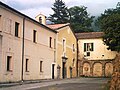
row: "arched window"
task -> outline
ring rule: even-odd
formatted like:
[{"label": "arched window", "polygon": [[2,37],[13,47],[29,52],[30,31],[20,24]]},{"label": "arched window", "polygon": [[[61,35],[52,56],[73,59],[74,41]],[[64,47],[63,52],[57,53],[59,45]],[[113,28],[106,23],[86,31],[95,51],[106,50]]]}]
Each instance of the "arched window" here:
[{"label": "arched window", "polygon": [[39,17],[39,22],[42,23],[42,19],[43,18]]}]

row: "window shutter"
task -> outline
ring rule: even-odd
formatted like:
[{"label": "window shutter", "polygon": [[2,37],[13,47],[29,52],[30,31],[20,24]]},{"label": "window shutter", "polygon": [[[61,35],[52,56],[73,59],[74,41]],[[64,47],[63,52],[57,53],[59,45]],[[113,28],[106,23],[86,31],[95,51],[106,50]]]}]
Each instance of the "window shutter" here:
[{"label": "window shutter", "polygon": [[84,53],[86,50],[86,43],[84,43]]},{"label": "window shutter", "polygon": [[93,51],[93,43],[91,43],[92,50],[90,51]]}]

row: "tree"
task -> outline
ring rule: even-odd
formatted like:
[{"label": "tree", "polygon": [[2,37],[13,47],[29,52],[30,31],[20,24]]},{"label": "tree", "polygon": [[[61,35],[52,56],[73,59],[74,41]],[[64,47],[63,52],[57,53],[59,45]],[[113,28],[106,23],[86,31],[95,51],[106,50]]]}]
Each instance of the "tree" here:
[{"label": "tree", "polygon": [[120,64],[120,3],[118,3],[115,9],[109,9],[105,10],[103,14],[102,13],[100,17],[98,17],[97,21],[100,28],[104,33],[103,40],[108,47],[108,49],[110,49],[112,51],[117,51],[118,53],[116,56],[115,60],[113,62],[113,68],[114,66],[113,71],[112,79],[110,85],[110,90],[119,90],[120,88],[120,78],[119,80],[120,74],[120,66],[119,68]]},{"label": "tree", "polygon": [[100,29],[104,32],[103,40],[108,47],[108,49],[112,49],[110,50],[120,52],[120,5],[119,3],[115,9],[109,9],[105,10],[103,14],[100,15],[102,16],[98,17],[97,21],[99,24]]},{"label": "tree", "polygon": [[76,32],[89,32],[93,31],[92,26],[93,19],[94,17],[89,15],[86,9],[88,8],[84,6],[78,7],[80,6],[75,6],[68,9],[65,4],[62,0],[55,0],[55,4],[54,2],[52,9],[54,12],[54,14],[50,15],[49,20],[55,24],[68,23],[70,23],[74,31],[74,32],[78,33]]},{"label": "tree", "polygon": [[83,6],[78,7],[80,6],[75,6],[70,8],[69,7],[70,21],[71,25],[74,31],[74,32],[78,33],[79,32],[89,32],[93,31],[92,28],[92,24],[94,16],[90,16],[87,11],[87,9],[86,11],[87,7]]},{"label": "tree", "polygon": [[69,15],[68,10],[65,4],[62,0],[55,0],[55,4],[54,2],[52,9],[54,12],[54,14],[52,15],[50,15],[49,20],[55,24],[66,23],[70,22],[69,21]]}]

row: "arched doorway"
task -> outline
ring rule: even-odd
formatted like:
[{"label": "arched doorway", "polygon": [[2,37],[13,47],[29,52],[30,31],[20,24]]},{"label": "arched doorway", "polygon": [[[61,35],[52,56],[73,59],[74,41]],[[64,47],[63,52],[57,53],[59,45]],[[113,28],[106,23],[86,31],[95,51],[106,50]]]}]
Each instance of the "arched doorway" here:
[{"label": "arched doorway", "polygon": [[111,77],[113,72],[113,67],[112,63],[106,63],[105,66],[105,76],[107,77]]},{"label": "arched doorway", "polygon": [[86,76],[90,76],[90,64],[88,63],[84,63],[83,66],[83,75]]},{"label": "arched doorway", "polygon": [[102,76],[102,64],[100,63],[95,63],[93,66],[93,76],[97,77]]}]

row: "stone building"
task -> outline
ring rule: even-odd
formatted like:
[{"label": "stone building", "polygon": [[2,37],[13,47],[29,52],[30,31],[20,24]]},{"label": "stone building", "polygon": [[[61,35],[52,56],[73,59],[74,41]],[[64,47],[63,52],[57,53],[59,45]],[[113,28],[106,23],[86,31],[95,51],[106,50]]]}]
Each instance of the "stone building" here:
[{"label": "stone building", "polygon": [[[61,78],[67,78],[76,77],[77,73],[76,74],[77,66],[76,68],[77,62],[77,47],[76,38],[70,27],[70,24],[62,24],[50,25],[46,25],[46,17],[40,13],[37,17],[36,15],[36,20],[33,19],[23,14],[16,10],[1,2],[0,3],[0,82],[12,82],[28,80],[48,79]],[[54,28],[52,27],[55,26]]]},{"label": "stone building", "polygon": [[33,19],[23,14],[16,10],[1,2],[0,3],[0,82],[12,82],[28,80],[46,79],[63,78],[69,78],[79,76],[92,76],[96,77],[107,76],[105,77],[111,76],[111,75],[113,71],[113,61],[117,53],[106,49],[108,48],[107,47],[102,40],[103,32],[78,33],[75,36],[70,26],[70,24],[60,24],[46,25],[46,18],[44,15],[40,14],[36,16],[36,20]]},{"label": "stone building", "polygon": [[108,77],[112,75],[113,71],[113,61],[116,56],[116,52],[112,51],[107,49],[107,47],[104,43],[102,37],[104,35],[103,32],[90,32],[88,33],[77,33],[76,36],[78,40],[78,63],[79,75],[84,76],[88,76],[99,77],[103,76]]},{"label": "stone building", "polygon": [[77,40],[70,26],[70,24],[56,24],[52,25],[46,25],[49,27],[53,29],[58,32],[57,35],[57,48],[56,46],[57,52],[57,61],[56,59],[57,64],[57,68],[58,78],[67,78],[76,77],[77,75]]},{"label": "stone building", "polygon": [[27,80],[46,79],[55,78],[57,77],[56,70],[57,72],[56,59],[56,42],[57,32],[40,23],[29,17],[12,8],[5,4],[1,2],[0,3],[0,82],[13,82]]}]

